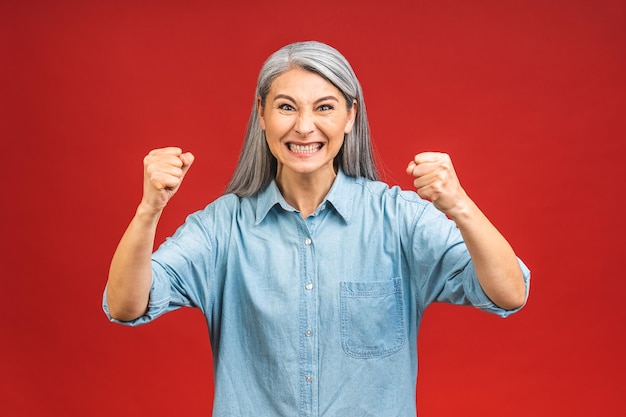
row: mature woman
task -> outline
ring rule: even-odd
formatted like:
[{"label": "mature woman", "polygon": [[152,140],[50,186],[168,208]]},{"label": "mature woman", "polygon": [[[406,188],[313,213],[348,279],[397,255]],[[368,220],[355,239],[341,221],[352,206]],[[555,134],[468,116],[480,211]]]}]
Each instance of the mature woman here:
[{"label": "mature woman", "polygon": [[215,384],[214,416],[416,416],[417,332],[424,309],[433,301],[472,305],[504,317],[521,308],[527,298],[529,273],[507,242],[462,189],[448,155],[428,152],[415,155],[406,166],[418,193],[379,183],[372,154],[366,110],[360,85],[346,58],[329,46],[315,42],[302,42],[283,47],[268,59],[261,70],[242,154],[225,195],[193,215],[152,255],[157,222],[194,160],[193,155],[178,148],[155,149],[144,158],[144,188],[142,200],[113,257],[103,307],[112,320],[132,325],[143,324],[184,305],[200,308],[206,318],[214,354]]}]

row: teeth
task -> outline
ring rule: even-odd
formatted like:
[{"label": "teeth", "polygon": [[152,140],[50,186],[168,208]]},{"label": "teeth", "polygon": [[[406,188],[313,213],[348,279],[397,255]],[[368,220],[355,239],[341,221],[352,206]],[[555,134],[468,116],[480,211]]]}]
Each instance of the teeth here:
[{"label": "teeth", "polygon": [[321,144],[300,145],[294,144],[289,144],[289,147],[290,151],[298,153],[311,153],[315,152],[321,148]]}]

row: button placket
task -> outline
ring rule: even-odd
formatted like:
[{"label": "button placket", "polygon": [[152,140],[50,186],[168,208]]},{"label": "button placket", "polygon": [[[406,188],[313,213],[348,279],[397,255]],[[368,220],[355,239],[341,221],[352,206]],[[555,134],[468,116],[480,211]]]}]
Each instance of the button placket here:
[{"label": "button placket", "polygon": [[301,267],[300,295],[301,299],[300,322],[300,371],[300,375],[303,386],[301,392],[301,402],[302,410],[307,410],[305,415],[311,415],[318,405],[317,388],[314,379],[317,373],[318,364],[317,359],[317,341],[315,335],[315,329],[317,321],[317,300],[313,292],[317,271],[315,260],[315,253],[312,236],[315,224],[311,215],[307,220],[301,223],[299,247]]}]

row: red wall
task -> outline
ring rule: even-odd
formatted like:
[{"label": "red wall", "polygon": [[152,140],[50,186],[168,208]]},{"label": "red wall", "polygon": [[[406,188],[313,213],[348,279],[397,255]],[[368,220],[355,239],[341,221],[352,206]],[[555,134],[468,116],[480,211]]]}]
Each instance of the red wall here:
[{"label": "red wall", "polygon": [[142,156],[153,147],[177,145],[194,152],[197,160],[161,223],[160,241],[189,214],[221,194],[234,166],[252,102],[256,75],[264,59],[280,46],[297,40],[318,39],[338,47],[353,64],[364,88],[375,141],[388,181],[411,187],[403,168],[414,153],[429,150],[450,152],[464,187],[509,239],[534,272],[530,302],[521,313],[505,321],[468,308],[437,305],[428,310],[420,336],[420,375],[417,393],[420,416],[624,416],[625,333],[624,220],[626,57],[626,6],[622,0],[399,1],[371,7],[360,1],[273,2],[145,1],[3,1],[0,8],[0,134],[2,149],[0,323],[0,414],[13,416],[210,415],[212,380],[208,334],[198,311],[178,311],[146,327],[130,329],[108,323],[100,307],[110,257],[141,196]]}]

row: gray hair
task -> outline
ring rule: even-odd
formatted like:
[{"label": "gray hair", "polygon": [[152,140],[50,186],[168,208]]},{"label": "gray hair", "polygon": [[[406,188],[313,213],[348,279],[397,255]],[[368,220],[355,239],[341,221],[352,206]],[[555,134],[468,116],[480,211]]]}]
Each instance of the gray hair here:
[{"label": "gray hair", "polygon": [[351,132],[345,136],[343,145],[335,159],[335,165],[341,168],[346,175],[353,177],[363,177],[374,180],[379,179],[374,158],[365,104],[360,84],[348,61],[334,48],[320,42],[310,41],[290,44],[278,50],[267,59],[259,73],[253,105],[242,150],[236,167],[225,193],[233,193],[241,197],[252,196],[266,188],[276,175],[277,169],[277,161],[270,151],[266,141],[264,132],[260,126],[257,108],[257,98],[260,97],[263,106],[272,83],[280,75],[293,68],[299,68],[318,74],[332,84],[344,95],[348,109],[352,108],[354,99],[357,104],[357,114]]}]

